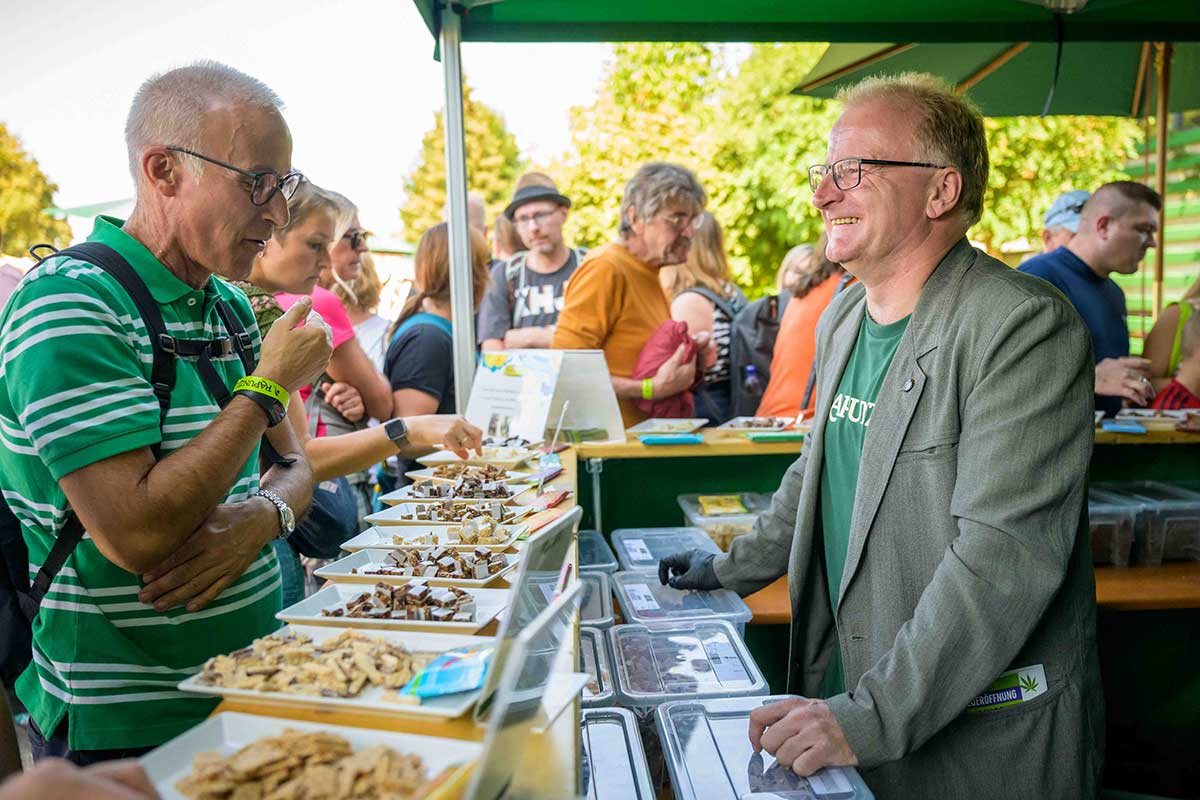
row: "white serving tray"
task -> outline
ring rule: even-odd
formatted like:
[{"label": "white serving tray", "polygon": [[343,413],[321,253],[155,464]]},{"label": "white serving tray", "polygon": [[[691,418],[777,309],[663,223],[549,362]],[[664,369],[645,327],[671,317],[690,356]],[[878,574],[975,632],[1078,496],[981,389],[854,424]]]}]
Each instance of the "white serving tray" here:
[{"label": "white serving tray", "polygon": [[[368,685],[357,697],[347,698],[230,688],[204,684],[199,673],[178,684],[180,690],[278,705],[373,711],[452,719],[461,716],[473,707],[482,689],[425,699],[419,704],[386,700],[385,695],[393,690]],[[401,645],[413,653],[442,653],[455,648],[483,645],[493,642],[494,638],[460,634],[383,631],[363,631],[364,635],[385,640],[392,644]],[[286,636],[290,633],[306,634],[317,644],[340,635],[344,629],[314,626],[286,626],[274,635]]]},{"label": "white serving tray", "polygon": [[335,584],[320,590],[302,601],[279,612],[275,618],[292,624],[313,625],[341,628],[350,627],[364,629],[473,634],[484,627],[506,607],[510,593],[509,589],[469,589],[465,590],[474,596],[476,603],[476,619],[471,622],[440,622],[430,621],[357,618],[345,616],[337,617],[321,616],[321,610],[350,600],[368,589],[359,585]]},{"label": "white serving tray", "polygon": [[[455,483],[457,478],[435,477],[435,467],[430,467],[422,469],[409,471],[404,474],[416,483],[429,482],[447,484]],[[507,468],[508,476],[499,480],[506,483],[515,484],[532,482],[534,473],[530,471],[514,471]]]},{"label": "white serving tray", "polygon": [[[412,577],[393,575],[375,575],[351,572],[356,568],[361,569],[370,565],[383,564],[390,553],[408,548],[394,547],[390,549],[360,550],[347,557],[315,570],[316,576],[341,584],[364,584],[373,585],[380,582],[395,586],[407,583]],[[448,578],[430,577],[421,579],[431,586],[456,586],[464,588],[484,588],[510,572],[517,563],[520,556],[516,554],[504,554],[507,564],[506,568],[483,579]]]},{"label": "white serving tray", "polygon": [[[393,506],[397,504],[412,503],[428,503],[448,500],[455,504],[464,504],[499,501],[510,506],[516,498],[521,497],[536,489],[536,484],[521,485],[517,484],[509,487],[513,494],[506,498],[435,498],[419,496],[413,493],[413,485],[405,486],[387,493],[380,496],[380,500],[383,504]],[[372,515],[365,518],[370,522]]]},{"label": "white serving tray", "polygon": [[432,779],[448,768],[469,764],[479,758],[482,752],[482,745],[477,742],[301,721],[234,712],[224,712],[215,715],[142,757],[140,763],[163,800],[184,800],[184,796],[175,789],[175,783],[191,773],[194,755],[202,752],[215,751],[227,756],[261,738],[281,735],[286,728],[307,732],[317,731],[335,734],[349,741],[356,752],[377,745],[384,745],[398,752],[420,755]]},{"label": "white serving tray", "polygon": [[635,434],[691,433],[707,425],[709,420],[701,418],[680,419],[664,418],[650,418],[627,429],[627,432]]},{"label": "white serving tray", "polygon": [[[494,448],[487,446],[482,454],[471,453],[466,459],[459,458],[455,453],[445,450],[440,450],[415,459],[423,465],[429,467],[453,463],[460,463],[472,465],[479,465],[490,464],[512,469],[542,454],[539,450],[531,449],[523,449],[518,452],[509,453],[503,457],[489,454],[495,452]],[[504,448],[508,450],[513,448]]]},{"label": "white serving tray", "polygon": [[[417,544],[419,537],[431,533],[438,535],[438,545],[456,549],[473,549],[477,547],[483,547],[495,552],[502,552],[511,548],[520,537],[529,531],[526,525],[511,525],[499,526],[507,535],[503,542],[495,544],[463,544],[451,539],[451,530],[458,526],[430,526],[420,527],[403,525],[390,525],[390,526],[370,528],[342,544],[342,548],[351,552],[355,552],[368,549],[389,550],[415,546],[418,547],[429,546]],[[402,537],[404,543],[394,542],[394,536]]]},{"label": "white serving tray", "polygon": [[[366,516],[365,519],[375,525],[393,525],[436,527],[457,526],[462,523],[409,519],[405,518],[416,514],[418,505],[428,505],[431,501],[415,501],[410,499],[402,502],[392,503],[384,503],[389,506]],[[523,506],[504,503],[504,508],[514,516],[514,520],[519,520],[538,510],[530,506]]]},{"label": "white serving tray", "polygon": [[[787,430],[791,428],[794,422],[794,418],[772,417],[753,417],[739,416],[717,426],[717,430],[730,433],[744,433],[777,432]],[[777,427],[737,427],[738,424],[746,420],[757,418],[760,419],[766,418],[785,423]]]}]

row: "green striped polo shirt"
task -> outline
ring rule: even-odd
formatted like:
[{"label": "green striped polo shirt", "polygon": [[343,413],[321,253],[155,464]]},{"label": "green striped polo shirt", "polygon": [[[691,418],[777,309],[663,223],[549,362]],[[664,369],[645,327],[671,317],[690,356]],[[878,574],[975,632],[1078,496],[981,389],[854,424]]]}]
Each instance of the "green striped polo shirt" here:
[{"label": "green striped polo shirt", "polygon": [[[29,551],[31,580],[46,557],[66,517],[67,504],[58,482],[62,476],[106,458],[161,442],[163,457],[189,443],[220,411],[200,379],[193,359],[179,359],[169,414],[160,432],[159,407],[149,381],[153,356],[147,331],[131,298],[112,277],[94,265],[69,258],[49,258],[23,278],[0,317],[0,490],[21,524]],[[178,682],[198,671],[208,657],[234,650],[279,627],[274,618],[281,603],[279,567],[269,544],[240,579],[203,610],[190,614],[180,607],[161,613],[137,600],[141,579],[108,561],[86,535],[54,581],[33,624],[33,661],[17,683],[17,693],[42,732],[49,737],[67,717],[71,750],[157,746],[199,722],[214,709],[215,700],[175,689]],[[246,295],[215,277],[195,290],[167,270],[143,245],[121,230],[122,221],[98,216],[90,239],[115,248],[142,278],[159,307],[168,333],[183,338],[210,338],[226,334],[214,305],[219,297],[227,301],[252,337],[256,357],[261,341]],[[225,495],[226,504],[247,499],[259,488],[257,448]],[[245,373],[235,352],[213,362],[228,387]]]}]

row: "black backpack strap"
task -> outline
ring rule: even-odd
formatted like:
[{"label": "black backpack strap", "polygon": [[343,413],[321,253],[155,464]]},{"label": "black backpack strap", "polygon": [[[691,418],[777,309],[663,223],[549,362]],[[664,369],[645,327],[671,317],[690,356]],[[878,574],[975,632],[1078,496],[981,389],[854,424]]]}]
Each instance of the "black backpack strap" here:
[{"label": "black backpack strap", "polygon": [[700,286],[695,286],[685,290],[681,293],[695,293],[707,299],[717,307],[732,321],[736,315],[736,311],[727,299],[720,296],[716,293],[706,287]]},{"label": "black backpack strap", "polygon": [[[174,338],[168,335],[157,303],[142,280],[124,258],[112,248],[99,242],[85,242],[58,252],[54,257],[63,256],[74,257],[98,266],[120,283],[137,307],[150,339],[153,355],[151,374],[152,388],[160,408],[160,426],[165,425],[172,391],[176,382],[175,359],[176,342]],[[152,448],[157,459],[159,453],[159,444]]]},{"label": "black backpack strap", "polygon": [[59,572],[84,535],[84,528],[77,515],[73,511],[68,513],[65,523],[56,538],[55,542],[35,578],[27,597],[22,599],[22,611],[31,622],[42,600],[49,590],[55,577]]}]

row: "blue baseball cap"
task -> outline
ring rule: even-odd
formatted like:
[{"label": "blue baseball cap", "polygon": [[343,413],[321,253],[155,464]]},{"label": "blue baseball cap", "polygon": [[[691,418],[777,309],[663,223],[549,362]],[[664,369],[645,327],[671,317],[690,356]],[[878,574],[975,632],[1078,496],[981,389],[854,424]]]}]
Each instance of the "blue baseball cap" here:
[{"label": "blue baseball cap", "polygon": [[1044,227],[1049,228],[1061,226],[1075,234],[1078,229],[1082,207],[1091,196],[1089,191],[1081,190],[1074,190],[1065,193],[1056,198],[1051,205],[1044,218]]}]

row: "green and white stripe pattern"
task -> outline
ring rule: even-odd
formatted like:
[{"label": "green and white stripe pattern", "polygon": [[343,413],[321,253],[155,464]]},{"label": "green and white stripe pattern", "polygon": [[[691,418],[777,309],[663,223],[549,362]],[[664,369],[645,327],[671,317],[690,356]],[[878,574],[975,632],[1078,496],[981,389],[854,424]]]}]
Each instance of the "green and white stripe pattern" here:
[{"label": "green and white stripe pattern", "polygon": [[[25,277],[0,317],[0,491],[22,525],[30,553],[30,578],[38,571],[66,517],[67,504],[57,482],[63,475],[114,455],[159,443],[164,456],[188,443],[220,412],[188,359],[179,359],[170,412],[160,434],[159,408],[149,382],[153,350],[135,304],[114,279],[95,266],[67,258],[49,259]],[[213,708],[214,700],[178,692],[175,684],[199,670],[207,658],[242,647],[279,626],[274,617],[281,604],[279,566],[269,545],[235,584],[205,609],[191,614],[180,608],[161,613],[137,600],[141,579],[109,562],[86,535],[52,584],[34,624],[34,660],[16,687],[42,732],[49,734],[67,717],[72,750],[156,746],[202,720]],[[214,306],[218,295],[228,302],[252,337],[256,355],[261,341],[250,306],[241,291],[215,278],[198,291],[180,281],[120,228],[121,221],[100,217],[90,238],[119,250],[148,285],[170,333],[187,338],[212,338],[226,333]],[[227,504],[247,499],[258,489],[257,452],[244,466],[225,498]],[[245,373],[236,352],[214,362],[228,387]]]}]

